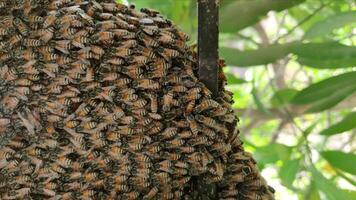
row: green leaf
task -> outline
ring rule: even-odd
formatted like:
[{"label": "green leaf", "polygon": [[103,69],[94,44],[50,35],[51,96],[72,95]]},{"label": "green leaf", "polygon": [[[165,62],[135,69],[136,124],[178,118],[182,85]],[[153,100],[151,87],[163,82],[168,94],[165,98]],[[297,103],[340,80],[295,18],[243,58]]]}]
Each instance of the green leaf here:
[{"label": "green leaf", "polygon": [[290,43],[288,44],[279,44],[271,45],[264,47],[260,47],[260,48],[256,50],[252,50],[240,51],[234,48],[222,47],[219,49],[220,55],[226,59],[227,64],[235,66],[245,67],[252,66],[262,65],[277,61],[279,59],[283,58],[289,54],[291,50],[291,48],[294,44]]},{"label": "green leaf", "polygon": [[271,101],[271,105],[274,107],[276,107],[284,105],[287,103],[297,94],[298,90],[291,88],[286,88],[278,91],[272,96]]},{"label": "green leaf", "polygon": [[336,59],[340,60],[345,59],[352,59],[355,55],[356,57],[356,47],[352,46],[343,45],[339,43],[335,42],[328,42],[324,43],[305,43],[302,45],[296,45],[292,46],[292,52],[298,56],[301,57],[313,59]]},{"label": "green leaf", "polygon": [[332,166],[342,170],[351,174],[356,175],[356,154],[349,153],[345,153],[340,151],[324,151],[320,153]]},{"label": "green leaf", "polygon": [[311,180],[311,182],[308,190],[306,194],[305,195],[304,199],[307,200],[321,200],[319,192],[317,188],[316,187],[315,181]]},{"label": "green leaf", "polygon": [[318,171],[313,167],[310,167],[310,171],[312,172],[313,179],[318,189],[323,192],[328,200],[348,200],[349,195],[342,190],[338,188],[335,184],[326,178]]},{"label": "green leaf", "polygon": [[333,93],[326,97],[312,104],[306,112],[311,113],[324,111],[325,110],[331,108],[336,105],[340,102],[345,99],[349,96],[353,94],[356,90],[356,86],[354,85],[349,85],[351,86],[346,86],[335,91]]},{"label": "green leaf", "polygon": [[266,108],[261,101],[259,97],[256,89],[254,87],[252,90],[252,95],[255,103],[258,109],[259,110],[264,113],[266,114],[270,114],[270,113]]},{"label": "green leaf", "polygon": [[347,190],[343,190],[349,197],[349,199],[356,199],[356,191]]},{"label": "green leaf", "polygon": [[338,13],[314,24],[313,26],[309,28],[309,30],[305,33],[304,38],[306,39],[310,39],[321,36],[324,36],[331,32],[335,29],[340,28],[346,25],[351,24],[356,22],[356,11],[349,11],[351,12],[346,12]]},{"label": "green leaf", "polygon": [[343,119],[339,122],[327,128],[320,132],[321,135],[326,135],[328,136],[337,134],[342,133],[346,131],[350,130],[356,127],[356,112],[351,112]]},{"label": "green leaf", "polygon": [[355,58],[347,59],[320,59],[312,58],[300,57],[296,60],[302,65],[305,65],[313,68],[322,69],[330,69],[343,68],[354,67],[356,62],[356,60]]},{"label": "green leaf", "polygon": [[230,85],[242,84],[247,83],[247,81],[243,79],[237,77],[232,73],[230,72],[226,72],[224,73],[227,79],[227,83]]},{"label": "green leaf", "polygon": [[282,161],[289,160],[292,149],[291,147],[281,144],[277,143],[273,143],[273,144],[265,146],[259,147],[257,147],[255,153],[254,151],[254,156],[256,160],[262,164],[274,163],[278,161],[279,160],[284,160]]},{"label": "green leaf", "polygon": [[292,185],[295,179],[296,175],[300,168],[300,159],[295,159],[293,160],[287,160],[280,169],[279,174],[279,176],[283,184],[290,188],[292,188]]},{"label": "green leaf", "polygon": [[307,104],[315,102],[325,98],[329,96],[334,93],[334,92],[346,87],[346,88],[354,86],[356,87],[356,71],[352,72],[350,72],[331,77],[318,82],[311,85],[297,93],[295,97],[292,99],[292,103],[297,104]]},{"label": "green leaf", "polygon": [[230,3],[226,6],[224,6],[220,12],[220,28],[221,32],[236,32],[242,29],[254,24],[263,18],[268,12],[272,10],[279,11],[292,7],[301,3],[306,0],[287,0],[289,1],[283,0],[241,0]]}]

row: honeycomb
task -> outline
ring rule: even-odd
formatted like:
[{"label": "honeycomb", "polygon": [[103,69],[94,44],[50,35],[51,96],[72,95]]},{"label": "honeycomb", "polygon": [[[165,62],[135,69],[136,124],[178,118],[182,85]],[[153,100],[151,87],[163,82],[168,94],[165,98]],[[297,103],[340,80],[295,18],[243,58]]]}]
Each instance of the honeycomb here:
[{"label": "honeycomb", "polygon": [[[233,113],[231,93],[222,89],[218,97],[212,97],[211,93],[197,78],[197,63],[196,56],[185,43],[190,38],[156,11],[149,9],[135,10],[134,6],[125,6],[109,0],[0,0],[0,200],[17,199],[82,199],[198,199],[193,195],[196,181],[200,178],[204,183],[216,186],[215,199],[273,200],[273,190],[260,175],[250,154],[244,151],[236,129],[237,119]],[[220,74],[221,85],[225,84],[224,76]]]}]

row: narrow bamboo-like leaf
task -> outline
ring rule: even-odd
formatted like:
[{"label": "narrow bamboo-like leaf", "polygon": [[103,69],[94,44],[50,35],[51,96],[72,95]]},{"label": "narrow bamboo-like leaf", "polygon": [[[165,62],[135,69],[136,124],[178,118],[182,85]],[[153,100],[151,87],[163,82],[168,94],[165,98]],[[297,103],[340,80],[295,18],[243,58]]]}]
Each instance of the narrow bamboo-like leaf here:
[{"label": "narrow bamboo-like leaf", "polygon": [[311,39],[320,36],[324,36],[331,32],[335,29],[340,28],[344,26],[349,24],[356,23],[356,11],[349,11],[351,12],[346,12],[338,13],[316,23],[311,27],[309,29],[305,34],[304,37],[306,39]]},{"label": "narrow bamboo-like leaf", "polygon": [[337,91],[346,87],[349,87],[356,86],[355,81],[356,83],[356,71],[352,72],[350,72],[331,77],[323,80],[319,82],[313,84],[297,93],[295,97],[292,99],[292,103],[297,104],[307,104],[315,102],[325,98],[331,95]]},{"label": "narrow bamboo-like leaf", "polygon": [[345,153],[340,151],[323,151],[325,152],[321,152],[321,154],[332,166],[342,170],[351,174],[356,175],[356,154],[349,153]]},{"label": "narrow bamboo-like leaf", "polygon": [[310,167],[310,171],[312,172],[313,179],[318,189],[324,193],[327,199],[328,200],[348,200],[349,195],[344,192],[344,191],[340,189],[332,182],[326,178],[318,171],[314,167]]},{"label": "narrow bamboo-like leaf", "polygon": [[289,44],[281,44],[271,45],[266,47],[262,47],[256,50],[252,50],[240,51],[236,49],[232,48],[225,47],[221,47],[219,51],[221,56],[226,59],[227,64],[235,66],[245,67],[252,66],[262,65],[274,62],[278,60],[279,59],[283,58],[289,54],[293,45],[296,45],[291,43]]},{"label": "narrow bamboo-like leaf", "polygon": [[305,112],[309,112],[311,113],[316,112],[320,112],[325,110],[331,108],[336,105],[340,102],[345,99],[349,96],[353,95],[353,94],[356,90],[356,85],[349,85],[351,86],[346,86],[335,91],[328,96],[312,104],[311,107]]},{"label": "narrow bamboo-like leaf", "polygon": [[309,67],[321,69],[328,69],[345,68],[352,67],[356,66],[356,57],[348,59],[341,59],[343,58],[337,59],[318,59],[314,58],[298,57],[297,61],[301,64]]},{"label": "narrow bamboo-like leaf", "polygon": [[279,176],[283,184],[290,188],[292,188],[292,185],[299,170],[300,166],[300,161],[299,159],[295,159],[293,160],[287,160],[280,169],[279,174]]},{"label": "narrow bamboo-like leaf", "polygon": [[241,0],[237,1],[228,4],[228,6],[224,6],[220,12],[220,28],[222,32],[236,32],[246,27],[250,26],[254,24],[263,18],[268,12],[272,10],[279,11],[292,7],[301,3],[306,0],[287,0],[289,1],[283,0]]},{"label": "narrow bamboo-like leaf", "polygon": [[349,114],[343,119],[339,122],[327,128],[320,132],[321,135],[326,135],[328,136],[337,134],[356,128],[356,112],[352,112]]},{"label": "narrow bamboo-like leaf", "polygon": [[284,105],[290,101],[295,96],[298,91],[298,90],[291,88],[286,88],[278,91],[272,96],[271,101],[271,105],[274,107],[276,107]]},{"label": "narrow bamboo-like leaf", "polygon": [[335,42],[327,42],[325,43],[306,43],[302,45],[295,45],[291,47],[294,54],[301,58],[311,59],[324,60],[322,59],[329,60],[354,60],[355,62],[356,51],[356,47],[354,46],[349,46],[345,45]]}]

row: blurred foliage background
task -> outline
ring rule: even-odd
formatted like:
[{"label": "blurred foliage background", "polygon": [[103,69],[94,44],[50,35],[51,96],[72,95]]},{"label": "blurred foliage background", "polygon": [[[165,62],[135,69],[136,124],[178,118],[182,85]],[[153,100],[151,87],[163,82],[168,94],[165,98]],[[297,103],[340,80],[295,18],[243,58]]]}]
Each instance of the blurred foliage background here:
[{"label": "blurred foliage background", "polygon": [[[227,66],[225,72],[228,79],[227,89],[234,92],[234,108],[240,119],[241,136],[245,144],[246,149],[254,154],[263,175],[276,190],[276,199],[303,200],[356,200],[356,108],[356,4],[354,0],[220,0],[220,56],[226,60]],[[136,5],[137,8],[148,7],[158,10],[191,36],[190,45],[195,44],[197,31],[196,0],[118,0],[123,3]]]}]

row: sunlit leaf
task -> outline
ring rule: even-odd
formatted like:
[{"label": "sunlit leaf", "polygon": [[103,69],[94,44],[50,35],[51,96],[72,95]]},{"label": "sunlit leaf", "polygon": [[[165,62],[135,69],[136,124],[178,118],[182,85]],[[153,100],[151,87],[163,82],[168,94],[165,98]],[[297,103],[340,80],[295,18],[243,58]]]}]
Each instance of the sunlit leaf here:
[{"label": "sunlit leaf", "polygon": [[271,105],[274,107],[276,107],[284,105],[290,101],[295,96],[298,91],[298,90],[291,88],[286,88],[278,91],[272,96],[271,101]]},{"label": "sunlit leaf", "polygon": [[262,65],[274,62],[278,60],[279,59],[283,58],[289,54],[291,50],[291,46],[296,44],[278,44],[272,45],[265,47],[260,47],[260,48],[256,50],[252,50],[240,51],[236,49],[232,48],[225,47],[221,47],[219,51],[220,52],[220,56],[226,59],[227,64],[235,66],[245,67],[252,66]]},{"label": "sunlit leaf", "polygon": [[321,135],[333,135],[341,133],[352,129],[356,127],[356,112],[352,112],[339,122],[335,124],[334,124],[320,132]]},{"label": "sunlit leaf", "polygon": [[315,181],[311,180],[309,187],[306,194],[305,195],[303,199],[308,200],[321,200],[319,192],[317,187],[316,186]]},{"label": "sunlit leaf", "polygon": [[296,176],[296,175],[300,168],[300,161],[299,159],[295,159],[293,160],[287,160],[280,169],[279,172],[279,176],[283,184],[290,188],[291,188]]},{"label": "sunlit leaf", "polygon": [[310,171],[312,172],[313,179],[318,189],[323,192],[328,200],[347,200],[348,198],[348,194],[347,194],[342,190],[337,187],[334,183],[326,178],[318,171],[313,167],[310,167]]},{"label": "sunlit leaf", "polygon": [[308,110],[305,112],[309,112],[311,113],[316,112],[320,112],[325,110],[331,108],[336,105],[340,102],[345,99],[349,96],[353,94],[356,90],[356,86],[354,85],[349,85],[351,86],[346,86],[335,91],[328,96],[316,102],[312,103]]},{"label": "sunlit leaf", "polygon": [[351,11],[349,12],[337,13],[337,14],[329,16],[329,17],[323,20],[316,23],[311,27],[309,29],[305,34],[304,37],[306,39],[311,39],[320,36],[324,36],[331,32],[335,29],[340,28],[348,24],[356,23],[356,11]]},{"label": "sunlit leaf", "polygon": [[254,153],[254,157],[262,164],[274,163],[279,160],[288,160],[290,156],[292,149],[291,147],[282,144],[276,143],[275,143],[266,146],[258,147]]},{"label": "sunlit leaf", "polygon": [[321,152],[321,154],[332,166],[354,175],[356,175],[356,154],[349,153],[345,153],[340,151],[323,151],[325,152]]},{"label": "sunlit leaf", "polygon": [[351,200],[356,199],[356,191],[354,190],[355,191],[347,190],[343,190],[349,197],[349,199],[353,199]]},{"label": "sunlit leaf", "polygon": [[306,0],[287,0],[289,1],[283,0],[241,0],[230,3],[226,6],[224,6],[220,12],[220,26],[222,32],[236,32],[242,29],[254,24],[263,18],[268,12],[272,10],[279,11],[292,7],[301,3]]},{"label": "sunlit leaf", "polygon": [[312,84],[306,88],[296,94],[296,96],[292,99],[292,103],[297,104],[307,104],[315,102],[320,100],[331,95],[342,88],[356,86],[355,81],[356,83],[356,71],[352,72],[350,72],[342,74],[328,78],[316,83]]},{"label": "sunlit leaf", "polygon": [[226,72],[224,73],[227,79],[227,83],[230,85],[240,84],[247,83],[247,81],[241,78],[236,77],[233,73],[229,72]]}]

